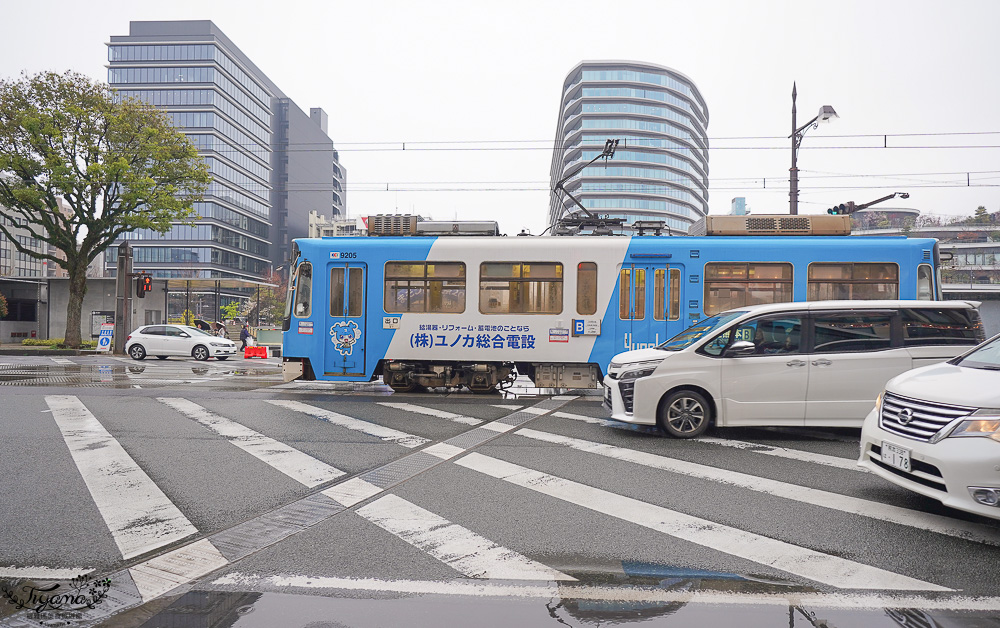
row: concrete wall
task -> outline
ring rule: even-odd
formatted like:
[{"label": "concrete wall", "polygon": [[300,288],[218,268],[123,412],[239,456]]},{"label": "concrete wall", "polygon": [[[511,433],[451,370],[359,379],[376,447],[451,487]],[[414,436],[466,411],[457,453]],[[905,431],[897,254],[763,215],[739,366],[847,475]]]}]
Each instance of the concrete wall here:
[{"label": "concrete wall", "polygon": [[[109,312],[113,315],[116,309],[116,281],[113,277],[88,279],[88,289],[85,297],[81,314],[81,337],[85,340],[97,338],[92,334],[92,312]],[[132,310],[130,330],[148,323],[165,322],[166,310],[166,282],[162,280],[153,280],[153,290],[141,299],[135,297],[134,282],[130,282]],[[45,337],[65,337],[66,311],[69,295],[69,279],[49,278],[48,303],[49,322]]]}]

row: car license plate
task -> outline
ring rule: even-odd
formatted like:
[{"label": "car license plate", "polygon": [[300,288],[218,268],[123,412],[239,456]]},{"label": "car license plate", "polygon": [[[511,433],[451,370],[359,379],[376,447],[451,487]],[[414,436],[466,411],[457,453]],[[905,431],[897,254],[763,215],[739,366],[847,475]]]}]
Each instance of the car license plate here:
[{"label": "car license plate", "polygon": [[888,442],[883,441],[881,448],[881,459],[883,463],[893,467],[907,472],[911,472],[910,450]]}]

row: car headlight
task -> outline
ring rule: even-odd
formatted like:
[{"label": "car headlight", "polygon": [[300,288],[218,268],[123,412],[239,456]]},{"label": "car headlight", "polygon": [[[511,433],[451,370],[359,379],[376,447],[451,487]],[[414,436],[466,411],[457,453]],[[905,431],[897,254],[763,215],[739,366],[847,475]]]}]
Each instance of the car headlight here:
[{"label": "car headlight", "polygon": [[231,346],[230,344],[226,343],[218,342],[210,342],[211,347],[212,346],[219,347],[227,347]]},{"label": "car headlight", "polygon": [[626,366],[630,369],[624,372],[620,375],[619,379],[623,381],[633,381],[651,375],[662,361],[658,361],[653,363],[640,363]]},{"label": "car headlight", "polygon": [[947,437],[985,437],[1000,442],[1000,409],[980,409],[959,422],[949,433]]},{"label": "car headlight", "polygon": [[885,394],[885,389],[878,394],[878,395],[875,401],[875,411],[877,417],[881,417],[882,402]]}]

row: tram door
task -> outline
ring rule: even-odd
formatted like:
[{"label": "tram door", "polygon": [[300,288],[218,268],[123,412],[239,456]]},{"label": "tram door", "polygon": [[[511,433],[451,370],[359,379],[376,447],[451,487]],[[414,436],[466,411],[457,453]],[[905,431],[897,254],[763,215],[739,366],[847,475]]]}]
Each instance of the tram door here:
[{"label": "tram door", "polygon": [[623,337],[620,351],[651,347],[668,339],[667,322],[679,320],[680,296],[680,270],[664,265],[627,264],[622,266],[619,277],[619,338]]},{"label": "tram door", "polygon": [[365,371],[365,306],[367,269],[364,263],[335,263],[328,266],[330,277],[330,301],[327,325],[327,348],[325,352],[325,373],[329,375],[363,375]]}]

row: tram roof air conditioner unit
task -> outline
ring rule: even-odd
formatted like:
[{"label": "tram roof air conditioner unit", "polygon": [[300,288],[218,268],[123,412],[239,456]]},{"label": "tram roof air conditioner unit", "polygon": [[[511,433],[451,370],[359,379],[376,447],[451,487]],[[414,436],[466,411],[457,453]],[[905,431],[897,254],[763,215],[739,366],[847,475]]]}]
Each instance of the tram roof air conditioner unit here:
[{"label": "tram roof air conditioner unit", "polygon": [[847,215],[779,215],[731,215],[707,216],[694,223],[688,231],[688,235],[695,236],[705,235],[717,236],[773,235],[777,236],[800,235],[851,235],[851,217]]}]

